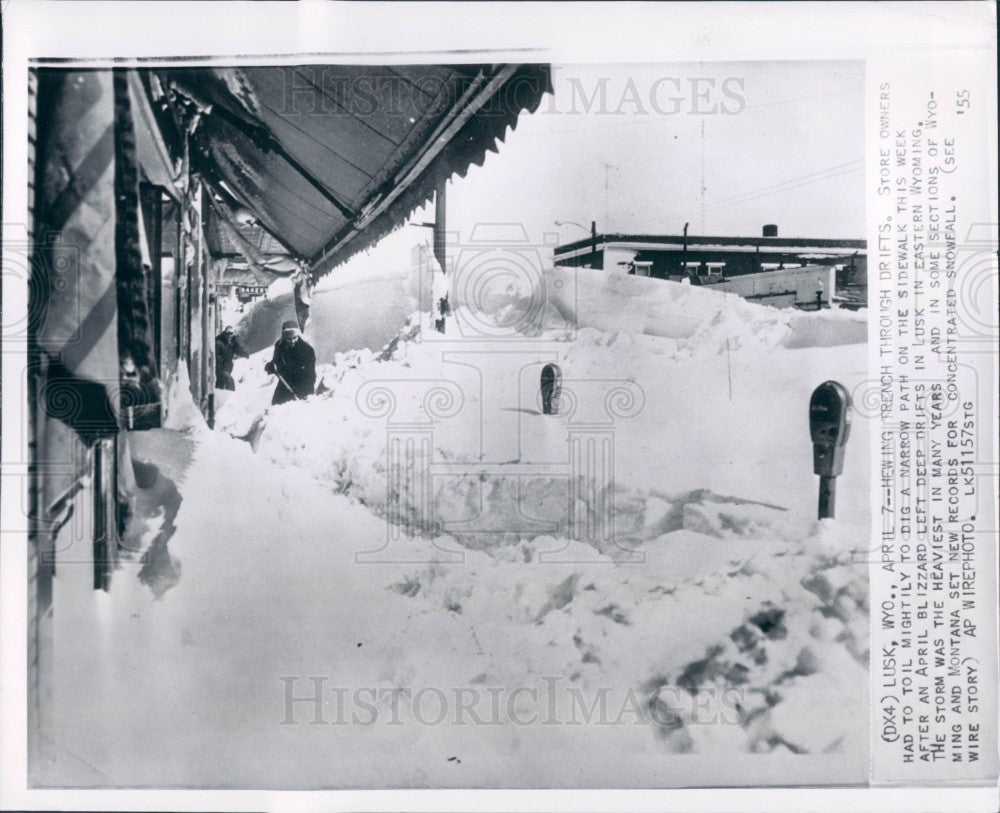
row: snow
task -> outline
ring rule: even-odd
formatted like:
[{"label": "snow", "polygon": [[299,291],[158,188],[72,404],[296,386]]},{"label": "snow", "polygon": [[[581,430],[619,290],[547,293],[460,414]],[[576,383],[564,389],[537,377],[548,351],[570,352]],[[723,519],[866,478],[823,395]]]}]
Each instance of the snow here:
[{"label": "snow", "polygon": [[[360,285],[353,276],[338,280],[335,275],[323,288],[313,290],[309,316],[304,335],[316,350],[318,363],[332,362],[335,353],[362,347],[381,348],[394,336],[409,314],[418,307],[418,274],[406,271],[369,276]],[[296,318],[293,296],[290,292],[256,302],[237,326],[236,332],[243,346],[251,354],[272,346],[280,334],[280,326],[283,321]]]},{"label": "snow", "polygon": [[[306,332],[320,355],[321,393],[300,402],[270,407],[275,380],[262,372],[272,335],[250,359],[236,362],[237,391],[219,399],[214,432],[189,428],[193,421],[129,436],[142,491],[128,530],[134,554],[117,574],[109,595],[75,591],[62,569],[56,600],[58,740],[68,753],[85,755],[94,772],[72,777],[83,784],[291,787],[444,786],[658,786],[775,781],[776,762],[800,760],[782,781],[865,781],[867,747],[867,564],[854,552],[869,540],[868,424],[857,415],[838,492],[838,519],[818,521],[806,414],[811,389],[833,377],[852,390],[866,379],[865,314],[779,312],[732,296],[644,278],[556,268],[539,287],[493,286],[472,303],[457,295],[446,335],[430,332],[426,315],[403,312],[418,299],[406,273],[351,280],[318,295],[338,317],[317,319]],[[359,724],[312,725],[313,703],[298,702],[288,725],[285,677],[300,698],[312,692],[311,675],[328,689],[321,716],[342,722],[333,688],[341,687]],[[537,381],[542,364],[555,359],[564,373],[564,401],[558,415],[541,416]],[[584,468],[571,468],[571,444],[582,443]],[[674,754],[710,754],[711,762],[671,761]],[[54,760],[50,775],[65,780],[70,762]]]},{"label": "snow", "polygon": [[177,430],[185,430],[207,426],[204,417],[194,402],[191,390],[190,378],[186,362],[181,360],[168,382],[165,404],[166,415],[162,428]]}]

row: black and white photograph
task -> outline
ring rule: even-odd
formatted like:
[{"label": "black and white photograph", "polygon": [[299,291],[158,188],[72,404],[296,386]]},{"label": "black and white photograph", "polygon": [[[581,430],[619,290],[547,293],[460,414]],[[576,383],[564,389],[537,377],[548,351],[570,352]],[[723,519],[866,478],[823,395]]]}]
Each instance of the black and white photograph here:
[{"label": "black and white photograph", "polygon": [[667,754],[729,755],[729,781],[754,781],[753,763],[823,753],[861,780],[866,755],[868,431],[851,410],[851,393],[867,378],[861,64],[655,65],[271,65],[108,69],[36,68],[35,235],[44,236],[32,338],[37,359],[37,443],[46,466],[75,463],[40,479],[39,511],[49,533],[39,543],[39,615],[52,654],[39,660],[37,777],[56,784],[282,787],[651,785],[683,783],[692,769]]},{"label": "black and white photograph", "polygon": [[[413,49],[408,52],[101,56],[34,55],[27,62],[26,212],[4,209],[4,422],[4,482],[22,489],[3,520],[4,542],[21,538],[28,572],[5,573],[25,602],[25,778],[28,789],[293,791],[871,786],[873,764],[947,761],[996,763],[995,664],[985,661],[974,621],[995,584],[983,533],[989,533],[989,379],[951,369],[970,334],[931,327],[987,290],[947,266],[949,176],[956,147],[936,127],[938,97],[960,116],[964,97],[932,93],[917,125],[889,123],[903,109],[862,58],[624,58],[562,59],[558,53]],[[23,315],[10,318],[8,284],[25,291]],[[880,126],[890,157],[872,160]],[[891,213],[875,223],[882,187]]]}]

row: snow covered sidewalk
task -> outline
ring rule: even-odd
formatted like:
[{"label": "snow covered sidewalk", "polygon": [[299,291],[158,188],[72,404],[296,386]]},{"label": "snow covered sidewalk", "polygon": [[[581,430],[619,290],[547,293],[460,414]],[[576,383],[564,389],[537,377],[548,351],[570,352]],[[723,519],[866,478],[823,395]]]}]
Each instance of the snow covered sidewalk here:
[{"label": "snow covered sidewalk", "polygon": [[[822,762],[827,771],[859,766],[857,737],[862,736],[865,625],[863,568],[797,544],[720,540],[681,530],[652,545],[646,566],[538,563],[539,544],[526,543],[495,557],[469,550],[462,565],[358,565],[353,554],[385,540],[385,523],[293,470],[277,470],[244,444],[209,432],[189,439],[164,430],[145,434],[136,456],[155,456],[164,472],[178,450],[194,452],[177,485],[183,497],[168,546],[180,579],[158,598],[127,563],[109,594],[77,603],[65,591],[56,610],[60,684],[56,696],[57,742],[100,770],[80,780],[97,784],[286,787],[500,785],[518,776],[525,784],[671,785],[692,782],[691,770],[666,758],[677,752],[762,753],[750,762],[763,778],[776,753],[842,751],[846,756]],[[803,728],[801,710],[814,703],[833,704],[842,712]],[[312,697],[317,686],[324,696],[321,712],[308,698]]]},{"label": "snow covered sidewalk", "polygon": [[[258,356],[237,371],[241,386],[220,409],[217,429],[251,437],[252,444],[202,426],[137,433],[130,440],[143,490],[129,536],[137,552],[115,575],[110,594],[92,594],[83,568],[60,567],[56,600],[55,776],[65,778],[71,763],[82,784],[291,788],[463,786],[660,786],[786,782],[789,757],[802,783],[863,781],[866,775],[868,595],[865,556],[869,525],[866,421],[856,421],[836,521],[817,522],[805,408],[812,388],[827,377],[853,388],[865,379],[865,345],[839,344],[815,321],[804,331],[760,308],[738,309],[687,337],[551,328],[518,344],[403,342],[383,361],[370,349],[340,355],[323,372],[327,393],[269,410],[270,387]],[[570,524],[568,444],[581,422],[613,440],[612,471],[588,468],[608,489],[582,496],[584,517],[601,523],[600,500],[614,506],[614,545],[603,545]],[[557,416],[537,415],[537,375],[541,357],[557,359],[577,402]],[[632,415],[599,423],[613,389],[633,388]],[[416,474],[436,472],[433,491]]]}]

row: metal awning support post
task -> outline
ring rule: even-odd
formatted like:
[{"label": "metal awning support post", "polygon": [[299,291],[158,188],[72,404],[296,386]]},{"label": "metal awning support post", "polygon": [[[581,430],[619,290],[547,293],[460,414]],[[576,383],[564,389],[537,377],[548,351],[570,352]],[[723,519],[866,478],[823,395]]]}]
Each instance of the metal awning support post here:
[{"label": "metal awning support post", "polygon": [[[447,280],[446,227],[446,188],[447,180],[442,180],[435,192],[435,213],[433,227],[433,252],[441,270]],[[438,311],[435,323],[435,329],[442,333],[445,333],[445,320],[449,310],[448,295],[446,294],[436,303]]]}]

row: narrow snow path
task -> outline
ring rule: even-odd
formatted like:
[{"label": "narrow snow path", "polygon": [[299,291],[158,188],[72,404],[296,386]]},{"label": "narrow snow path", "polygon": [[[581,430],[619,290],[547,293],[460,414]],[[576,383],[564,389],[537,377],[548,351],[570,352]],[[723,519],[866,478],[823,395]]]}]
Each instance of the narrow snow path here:
[{"label": "narrow snow path", "polygon": [[[855,420],[835,522],[817,522],[806,409],[812,388],[833,377],[853,391],[866,380],[866,347],[843,339],[857,322],[826,315],[800,318],[730,300],[685,346],[668,319],[656,335],[591,329],[514,341],[406,342],[389,362],[375,362],[370,349],[338,357],[329,393],[269,410],[252,445],[204,428],[133,433],[129,439],[142,487],[130,531],[138,553],[115,573],[110,594],[92,592],[89,567],[61,555],[56,578],[52,781],[84,785],[295,788],[362,787],[653,787],[787,782],[789,757],[802,784],[863,782],[866,775],[868,597],[865,549],[869,533],[867,421]],[[616,531],[643,552],[641,565],[564,532],[521,529],[526,519],[566,516],[570,436],[592,430],[613,445],[612,470],[588,470],[616,493]],[[396,432],[433,433],[433,517],[471,522],[465,532],[426,521],[426,494],[402,482],[418,465],[413,457],[390,461],[387,451]],[[242,364],[239,389],[219,411],[221,424],[242,435],[269,403],[271,387],[257,358]],[[564,369],[565,407],[556,417],[537,414],[540,365],[552,359]],[[633,395],[618,404],[609,424],[609,397],[622,386]],[[799,350],[780,344],[798,318]],[[578,500],[595,517],[606,493]],[[329,334],[331,347],[358,347],[354,337]]]},{"label": "narrow snow path", "polygon": [[[206,431],[189,434],[161,430],[133,436],[133,453],[173,480],[182,497],[168,549],[180,577],[160,598],[138,578],[139,564],[124,564],[108,596],[87,591],[88,568],[62,568],[56,609],[56,738],[62,748],[97,769],[78,778],[81,783],[150,786],[282,787],[575,785],[652,786],[718,781],[720,767],[667,759],[671,753],[692,747],[646,719],[650,692],[685,665],[701,662],[708,642],[722,638],[744,622],[748,609],[785,601],[792,630],[824,603],[795,583],[816,565],[815,557],[781,543],[748,546],[680,531],[651,548],[647,566],[540,565],[530,545],[501,560],[471,551],[455,565],[366,565],[355,562],[355,552],[384,544],[386,523],[293,469],[275,467],[243,443]],[[814,682],[793,694],[827,702],[854,692],[862,668],[837,646],[800,629],[783,640],[769,640],[771,681],[796,666],[803,645],[846,678],[848,689]],[[688,728],[701,751],[725,751],[733,778],[747,770],[764,783],[784,753],[737,755],[749,745],[746,729],[730,721]],[[864,767],[858,755],[803,758],[803,774],[852,776]],[[314,676],[325,693],[319,726],[312,702],[296,702],[287,725],[286,696],[311,697]],[[855,728],[849,715],[813,739],[823,747]],[[795,736],[792,722],[763,739]],[[608,708],[583,725],[584,708]]]}]

